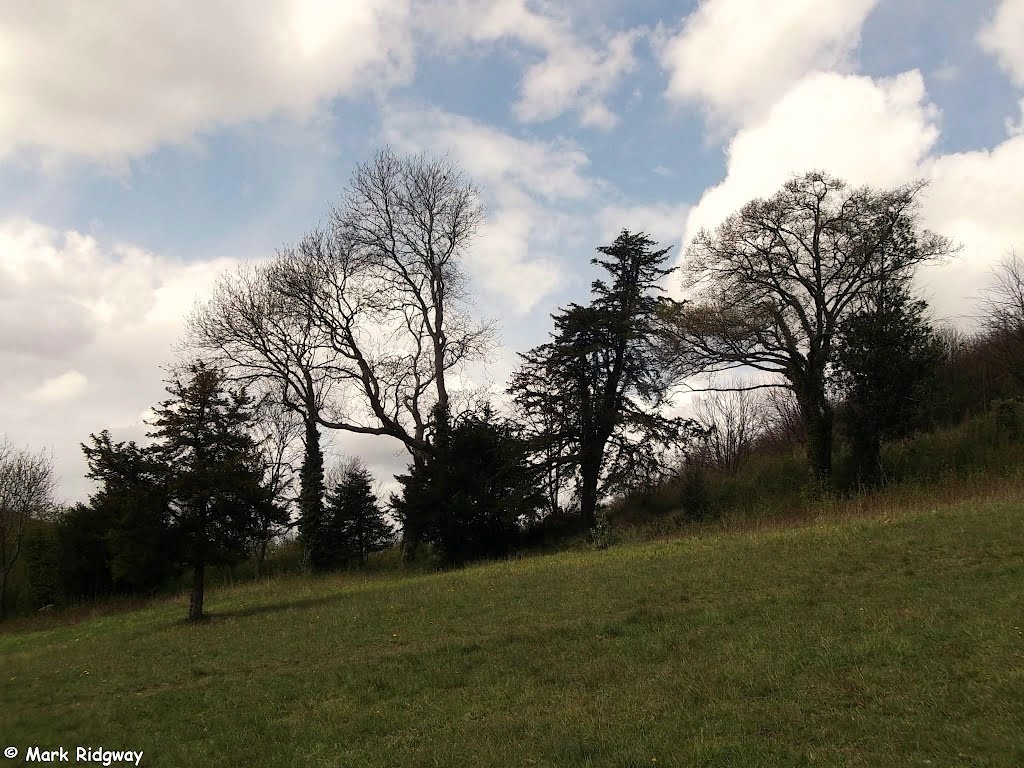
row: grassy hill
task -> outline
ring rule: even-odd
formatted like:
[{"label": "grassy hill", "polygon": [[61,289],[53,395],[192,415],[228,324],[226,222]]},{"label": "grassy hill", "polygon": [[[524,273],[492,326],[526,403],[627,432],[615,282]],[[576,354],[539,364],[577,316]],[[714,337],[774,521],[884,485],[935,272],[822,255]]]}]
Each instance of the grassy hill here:
[{"label": "grassy hill", "polygon": [[951,506],[901,515],[616,547],[602,552],[569,552],[428,575],[282,579],[213,591],[209,606],[215,618],[201,627],[183,625],[184,603],[168,599],[142,609],[69,621],[73,614],[12,623],[0,637],[4,745],[79,746],[144,750],[143,765],[290,766],[802,766],[1020,766],[1024,756],[1024,503],[995,501]]}]

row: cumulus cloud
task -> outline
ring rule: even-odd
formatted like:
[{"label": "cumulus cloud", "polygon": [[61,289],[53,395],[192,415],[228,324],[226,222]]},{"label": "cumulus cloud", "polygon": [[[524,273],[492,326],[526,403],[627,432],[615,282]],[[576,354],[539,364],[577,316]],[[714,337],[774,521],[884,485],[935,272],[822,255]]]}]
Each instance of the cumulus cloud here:
[{"label": "cumulus cloud", "polygon": [[1024,27],[1024,0],[1000,0],[993,15],[984,25],[979,32],[978,41],[984,50],[996,58],[999,65],[1010,77],[1016,85],[1024,87]]},{"label": "cumulus cloud", "polygon": [[678,102],[696,102],[704,105],[715,118],[731,123],[741,123],[759,115],[795,82],[810,71],[844,69],[859,41],[861,26],[878,0],[846,0],[842,2],[822,3],[815,0],[779,0],[769,3],[753,3],[748,0],[702,0],[697,9],[686,18],[680,30],[664,42],[661,48],[661,62],[670,74],[667,97]]},{"label": "cumulus cloud", "polygon": [[748,200],[773,194],[788,177],[818,167],[856,184],[892,187],[920,177],[930,183],[922,199],[922,223],[964,246],[961,255],[946,264],[929,267],[922,272],[922,283],[939,315],[963,320],[973,312],[973,298],[987,279],[992,265],[1010,249],[1024,245],[1024,184],[1014,169],[1024,167],[1024,136],[1013,136],[991,150],[942,155],[934,152],[939,134],[937,109],[929,102],[921,73],[913,71],[888,79],[813,73],[801,80],[771,108],[763,120],[739,131],[727,147],[727,171],[722,182],[706,191],[689,216],[686,227],[687,242],[701,228],[712,228]]},{"label": "cumulus cloud", "polygon": [[0,114],[0,157],[20,147],[106,159],[142,154],[162,144],[182,141],[223,124],[263,118],[279,111],[308,116],[319,101],[345,92],[404,80],[412,69],[408,25],[410,0],[269,0],[254,6],[229,0],[212,0],[199,7],[166,0],[137,3],[98,0],[72,5],[58,0],[8,4],[0,22],[0,90],[5,96]]},{"label": "cumulus cloud", "polygon": [[6,373],[0,381],[0,425],[15,442],[53,450],[63,495],[71,499],[82,499],[89,486],[84,477],[85,466],[78,443],[87,439],[89,433],[110,427],[119,439],[143,439],[145,431],[141,414],[163,396],[162,367],[174,360],[174,345],[181,336],[183,317],[196,300],[206,296],[215,276],[231,262],[181,263],[131,246],[103,244],[83,232],[55,230],[28,219],[0,221],[0,329],[0,366]]},{"label": "cumulus cloud", "polygon": [[601,183],[586,175],[587,155],[569,142],[525,141],[466,117],[435,110],[392,110],[384,125],[384,139],[404,151],[426,150],[450,155],[484,191],[488,210],[487,221],[467,262],[481,289],[503,300],[512,312],[525,314],[561,283],[555,255],[570,241],[579,236],[582,222],[563,207],[584,202],[603,188]]},{"label": "cumulus cloud", "polygon": [[739,131],[728,144],[726,179],[706,192],[687,220],[686,239],[692,238],[700,228],[712,228],[749,199],[771,195],[789,176],[819,167],[855,184],[896,185],[912,177],[939,137],[937,109],[929,103],[921,74],[915,70],[892,78],[877,80],[867,77],[815,72],[801,80],[770,109],[763,120]]},{"label": "cumulus cloud", "polygon": [[523,122],[546,121],[575,110],[584,126],[602,129],[612,128],[619,120],[604,101],[618,87],[624,76],[636,67],[634,49],[643,34],[639,28],[607,35],[594,45],[584,42],[574,30],[571,19],[550,5],[533,6],[525,0],[437,0],[425,18],[439,36],[453,46],[476,43],[491,43],[505,41],[537,51],[542,55],[541,60],[527,67],[521,80],[519,97],[513,105],[514,115]]}]

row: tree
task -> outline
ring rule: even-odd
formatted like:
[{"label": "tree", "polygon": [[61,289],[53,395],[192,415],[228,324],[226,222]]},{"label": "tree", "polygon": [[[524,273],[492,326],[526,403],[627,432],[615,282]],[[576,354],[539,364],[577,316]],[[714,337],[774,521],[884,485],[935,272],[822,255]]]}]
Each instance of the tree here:
[{"label": "tree", "polygon": [[429,453],[433,425],[429,419],[434,405],[450,408],[449,372],[486,353],[494,333],[490,325],[470,320],[468,284],[461,262],[483,217],[478,192],[452,163],[420,156],[400,158],[387,149],[357,168],[339,206],[332,209],[327,227],[312,232],[278,259],[275,283],[325,335],[331,360],[330,376],[339,389],[330,411],[318,418],[323,427],[356,433],[388,436],[401,441],[416,462]]},{"label": "tree", "polygon": [[24,449],[18,449],[5,438],[0,444],[0,619],[6,618],[9,609],[7,597],[8,577],[19,558],[27,526],[31,519],[45,515],[53,506],[54,477],[52,460],[42,452],[36,454]]},{"label": "tree", "polygon": [[677,347],[671,363],[682,377],[747,368],[777,376],[796,395],[805,427],[809,468],[816,481],[831,478],[834,414],[828,395],[828,378],[840,325],[856,310],[859,301],[884,280],[911,274],[918,265],[956,252],[948,239],[918,227],[918,200],[925,183],[917,182],[889,190],[849,187],[846,183],[818,171],[789,180],[772,198],[754,200],[726,219],[714,233],[700,231],[686,253],[683,283],[695,299],[670,308]]},{"label": "tree", "polygon": [[1003,261],[994,268],[992,284],[983,292],[979,304],[982,313],[980,320],[991,342],[996,356],[1004,372],[1013,377],[1019,387],[1024,387],[1024,259],[1012,251]]},{"label": "tree", "polygon": [[174,529],[182,545],[182,563],[193,570],[193,585],[188,619],[193,622],[203,619],[205,567],[242,558],[253,536],[260,509],[272,500],[262,482],[262,473],[255,443],[250,433],[254,418],[252,400],[244,389],[229,386],[223,371],[199,361],[188,364],[186,378],[173,378],[166,387],[170,396],[156,407],[150,436],[155,442],[150,451],[161,468],[161,481],[169,500]]},{"label": "tree", "polygon": [[372,488],[372,477],[367,469],[358,461],[352,461],[343,471],[339,481],[328,494],[326,508],[327,522],[327,536],[334,550],[335,565],[342,565],[354,561],[361,566],[365,564],[367,556],[390,546],[393,538],[393,531],[378,503]]},{"label": "tree", "polygon": [[391,496],[391,506],[402,527],[403,543],[407,548],[423,541],[434,544],[446,564],[460,564],[474,559],[503,556],[513,549],[522,526],[532,520],[544,499],[537,489],[537,472],[529,464],[527,443],[517,435],[511,424],[498,419],[490,408],[463,417],[454,425],[450,425],[449,418],[435,406],[434,418],[437,428],[433,453],[410,468],[409,474],[396,477],[403,493]]},{"label": "tree", "polygon": [[[90,497],[88,509],[77,509],[66,515],[59,525],[61,540],[81,551],[68,552],[66,561],[75,563],[76,575],[69,574],[69,590],[74,596],[91,594],[109,573],[111,590],[134,592],[150,592],[178,573],[179,549],[164,481],[164,468],[150,451],[132,442],[114,442],[108,430],[90,436],[90,445],[81,445],[89,470],[87,477],[99,483],[99,490]],[[105,558],[104,567],[93,559]]]},{"label": "tree", "polygon": [[645,235],[623,231],[612,245],[597,248],[604,257],[591,260],[606,271],[610,279],[593,281],[591,304],[584,306],[573,304],[553,315],[555,329],[551,341],[519,356],[523,359],[509,389],[525,422],[533,427],[533,447],[546,463],[568,466],[576,476],[582,516],[587,527],[592,529],[602,483],[606,489],[622,489],[640,481],[656,479],[662,467],[661,448],[682,440],[693,425],[689,420],[665,417],[660,410],[666,405],[671,379],[658,364],[660,347],[665,337],[661,319],[675,302],[655,294],[660,280],[673,271],[662,267],[670,249],[652,250],[654,242]]},{"label": "tree", "polygon": [[[237,382],[262,388],[264,394],[262,411],[272,413],[274,406],[297,415],[302,422],[304,454],[299,474],[298,508],[300,533],[304,539],[315,538],[323,513],[323,458],[319,427],[323,422],[323,411],[336,384],[326,332],[306,310],[306,304],[282,288],[281,277],[282,263],[290,263],[289,251],[285,251],[269,265],[239,267],[235,273],[221,277],[211,298],[189,318],[189,342],[191,347],[207,354]],[[280,450],[282,434],[272,435],[275,427],[272,423],[269,441]],[[272,419],[281,428],[287,421],[286,414],[274,413]],[[270,473],[283,457],[279,450],[277,460],[268,455]],[[266,542],[265,535],[257,556],[257,565],[261,564]],[[272,484],[283,481],[282,477],[271,477]],[[279,497],[282,487],[274,491]]]},{"label": "tree", "polygon": [[[270,542],[292,528],[291,509],[296,500],[293,496],[295,453],[295,445],[303,436],[304,421],[296,417],[296,412],[269,398],[264,398],[256,412],[255,431],[265,486],[270,497],[269,502],[259,508],[256,524],[254,570],[256,580],[260,577]],[[308,456],[303,444],[304,458],[300,467],[306,468]],[[319,449],[318,440],[313,443]],[[322,465],[322,455],[318,461]]]},{"label": "tree", "polygon": [[904,437],[920,424],[930,389],[943,353],[928,321],[926,302],[913,299],[904,281],[891,280],[878,284],[873,292],[864,299],[856,312],[847,317],[840,328],[836,346],[834,383],[842,399],[843,423],[850,440],[855,477],[858,485],[870,487],[881,482],[881,444],[883,440]]},{"label": "tree", "polygon": [[756,399],[750,391],[739,390],[726,392],[713,392],[697,400],[694,411],[698,423],[704,431],[703,447],[706,461],[730,474],[735,474],[745,459],[753,452],[756,441],[764,433],[765,423],[764,404]]}]

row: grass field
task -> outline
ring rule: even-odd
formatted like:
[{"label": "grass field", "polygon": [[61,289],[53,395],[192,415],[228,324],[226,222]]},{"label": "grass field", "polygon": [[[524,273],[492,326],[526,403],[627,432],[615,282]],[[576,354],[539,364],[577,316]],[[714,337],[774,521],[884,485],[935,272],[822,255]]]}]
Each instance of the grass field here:
[{"label": "grass field", "polygon": [[200,627],[181,624],[186,608],[178,599],[71,623],[59,616],[12,624],[0,637],[0,729],[5,746],[88,746],[145,751],[141,765],[280,766],[1024,766],[1024,503],[986,501],[903,515],[616,547],[602,552],[571,552],[429,575],[276,579],[272,582],[214,590],[209,599],[213,619]]}]

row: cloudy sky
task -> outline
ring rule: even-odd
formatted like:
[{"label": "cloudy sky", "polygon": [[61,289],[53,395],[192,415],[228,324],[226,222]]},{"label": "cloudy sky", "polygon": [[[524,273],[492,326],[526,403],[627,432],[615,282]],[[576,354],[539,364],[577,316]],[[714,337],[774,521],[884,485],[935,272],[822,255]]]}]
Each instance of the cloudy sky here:
[{"label": "cloudy sky", "polygon": [[[357,164],[382,146],[450,154],[483,189],[489,218],[469,258],[480,314],[498,318],[505,347],[490,369],[500,387],[518,350],[543,341],[553,308],[586,295],[592,250],[626,226],[680,249],[701,226],[711,226],[751,197],[769,195],[792,173],[821,167],[858,184],[895,185],[916,177],[931,181],[923,212],[927,225],[963,243],[961,258],[924,276],[938,315],[964,324],[991,263],[1024,244],[1024,0],[572,0],[209,0],[199,4],[168,0],[0,0],[0,431],[19,444],[53,451],[64,500],[84,499],[90,488],[77,444],[106,426],[120,439],[141,437],[145,410],[163,395],[161,366],[173,361],[184,317],[218,274],[237,262],[268,257],[318,222]],[[405,461],[396,444],[342,439],[335,450],[362,453],[381,480]]]}]

